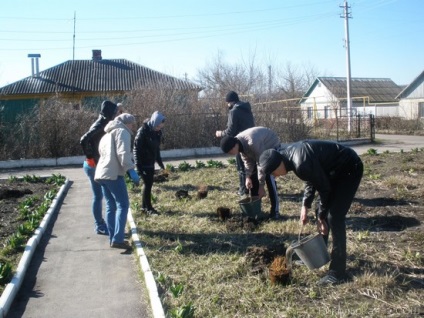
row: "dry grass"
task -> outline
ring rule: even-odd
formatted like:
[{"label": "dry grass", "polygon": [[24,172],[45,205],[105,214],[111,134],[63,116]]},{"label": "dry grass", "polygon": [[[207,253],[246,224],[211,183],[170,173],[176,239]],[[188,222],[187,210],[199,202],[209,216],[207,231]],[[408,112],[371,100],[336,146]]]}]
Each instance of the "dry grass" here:
[{"label": "dry grass", "polygon": [[[195,308],[194,317],[413,317],[419,315],[424,292],[424,261],[422,247],[424,243],[422,224],[424,218],[422,192],[424,180],[424,155],[420,152],[404,154],[386,154],[363,157],[366,168],[363,180],[347,220],[348,252],[348,270],[353,276],[351,281],[332,287],[317,287],[316,282],[325,271],[327,267],[311,272],[304,266],[293,266],[290,285],[271,285],[267,269],[257,272],[247,256],[252,247],[276,249],[288,245],[298,237],[299,229],[298,221],[303,184],[291,174],[279,180],[281,211],[287,218],[283,221],[264,221],[249,227],[242,226],[236,192],[238,180],[235,167],[227,162],[225,168],[210,168],[192,169],[186,172],[172,172],[166,182],[155,183],[153,193],[156,207],[162,214],[158,216],[148,217],[139,211],[140,193],[132,191],[132,207],[144,247],[158,284],[163,304],[168,315],[172,317],[172,311],[185,305],[190,305]],[[228,207],[233,217],[223,222],[216,213],[218,207]],[[197,197],[198,187],[207,185],[208,191],[207,197],[202,200]],[[178,199],[174,194],[179,190],[188,190],[189,198]],[[315,227],[312,221],[306,228],[305,233],[315,233]],[[267,199],[263,199],[262,210],[267,213],[270,207]],[[237,227],[229,226],[235,219]]]}]

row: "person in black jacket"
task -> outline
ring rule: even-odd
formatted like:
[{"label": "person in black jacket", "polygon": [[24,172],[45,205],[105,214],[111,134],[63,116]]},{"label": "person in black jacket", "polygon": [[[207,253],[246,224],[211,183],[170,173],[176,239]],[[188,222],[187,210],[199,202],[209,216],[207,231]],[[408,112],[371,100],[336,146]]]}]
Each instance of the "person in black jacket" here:
[{"label": "person in black jacket", "polygon": [[332,232],[332,241],[331,259],[328,273],[317,283],[321,285],[341,283],[346,277],[346,229],[345,218],[361,181],[363,173],[363,163],[354,150],[337,143],[326,141],[313,140],[311,141],[301,141],[290,145],[280,152],[270,148],[261,154],[259,161],[259,166],[267,174],[271,174],[275,177],[285,175],[292,170],[298,178],[305,181],[303,200],[300,216],[301,223],[305,225],[308,221],[308,213],[317,191],[316,213],[318,229],[327,243],[329,232]]},{"label": "person in black jacket", "polygon": [[156,110],[151,116],[151,118],[144,121],[142,125],[138,130],[135,139],[133,152],[135,157],[135,162],[137,170],[144,182],[144,186],[142,196],[142,210],[149,214],[159,214],[158,211],[153,208],[151,201],[151,192],[154,180],[154,174],[155,162],[157,162],[161,169],[164,169],[164,165],[160,153],[160,145],[162,138],[162,133],[161,129],[163,128],[165,120],[165,116]]},{"label": "person in black jacket", "polygon": [[86,158],[83,164],[83,168],[85,173],[89,179],[93,194],[92,207],[92,213],[95,220],[95,230],[97,234],[108,235],[107,227],[102,215],[102,205],[103,195],[101,185],[94,180],[95,170],[100,157],[98,147],[101,139],[105,134],[104,129],[107,123],[114,119],[117,113],[118,108],[117,105],[110,101],[107,100],[102,102],[100,113],[98,119],[94,122],[86,133],[81,137],[80,142],[84,154]]},{"label": "person in black jacket", "polygon": [[[226,130],[222,130],[216,131],[215,135],[218,139],[227,136],[234,137],[241,132],[247,129],[255,126],[254,118],[251,109],[250,103],[246,102],[241,102],[237,93],[233,91],[227,93],[225,100],[227,103],[229,111]],[[238,193],[241,197],[249,193],[245,185],[246,177],[245,168],[240,153],[236,157],[236,161],[237,169],[239,176],[239,188]]]}]

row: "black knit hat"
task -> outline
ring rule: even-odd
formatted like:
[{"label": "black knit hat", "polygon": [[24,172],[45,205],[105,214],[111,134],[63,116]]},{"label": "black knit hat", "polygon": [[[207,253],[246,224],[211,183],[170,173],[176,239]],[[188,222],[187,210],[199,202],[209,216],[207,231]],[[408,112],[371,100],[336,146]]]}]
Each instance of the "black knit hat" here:
[{"label": "black knit hat", "polygon": [[233,137],[226,135],[221,139],[220,146],[222,150],[224,153],[228,153],[237,143],[237,139],[234,137]]},{"label": "black knit hat", "polygon": [[227,103],[230,102],[239,102],[239,98],[237,93],[233,91],[229,91],[226,96],[225,100]]},{"label": "black knit hat", "polygon": [[282,155],[277,151],[273,149],[268,149],[261,154],[259,160],[259,165],[262,170],[265,174],[270,174],[278,168],[280,164],[284,159]]}]

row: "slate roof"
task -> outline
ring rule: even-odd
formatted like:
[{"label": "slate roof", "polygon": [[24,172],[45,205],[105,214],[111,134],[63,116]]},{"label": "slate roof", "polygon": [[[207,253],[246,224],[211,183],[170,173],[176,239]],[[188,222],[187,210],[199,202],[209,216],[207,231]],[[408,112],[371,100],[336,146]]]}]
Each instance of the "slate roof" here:
[{"label": "slate roof", "polygon": [[191,82],[173,77],[153,70],[125,59],[103,59],[99,60],[70,60],[63,63],[40,72],[36,77],[30,76],[21,80],[0,88],[0,95],[42,94],[47,93],[96,92],[125,91],[130,91],[138,88],[145,87],[161,88],[168,87],[179,90],[188,90],[201,91],[201,87]]},{"label": "slate roof", "polygon": [[[397,102],[396,96],[401,92],[402,88],[395,83],[390,79],[386,78],[351,78],[351,97],[359,97],[368,96],[370,102]],[[317,78],[303,97],[307,98],[318,84],[322,83],[332,94],[338,98],[346,98],[347,92],[347,81],[346,77],[317,77]]]}]

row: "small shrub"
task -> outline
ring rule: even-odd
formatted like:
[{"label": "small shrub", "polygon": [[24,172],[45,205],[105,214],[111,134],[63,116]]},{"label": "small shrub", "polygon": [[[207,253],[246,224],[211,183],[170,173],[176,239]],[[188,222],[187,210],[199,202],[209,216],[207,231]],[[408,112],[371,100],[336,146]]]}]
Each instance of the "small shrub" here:
[{"label": "small shrub", "polygon": [[188,164],[186,161],[181,162],[178,166],[178,170],[183,172],[188,171],[193,167],[191,166],[189,162]]},{"label": "small shrub", "polygon": [[377,155],[377,150],[373,148],[371,148],[367,150],[367,154],[372,155]]}]

